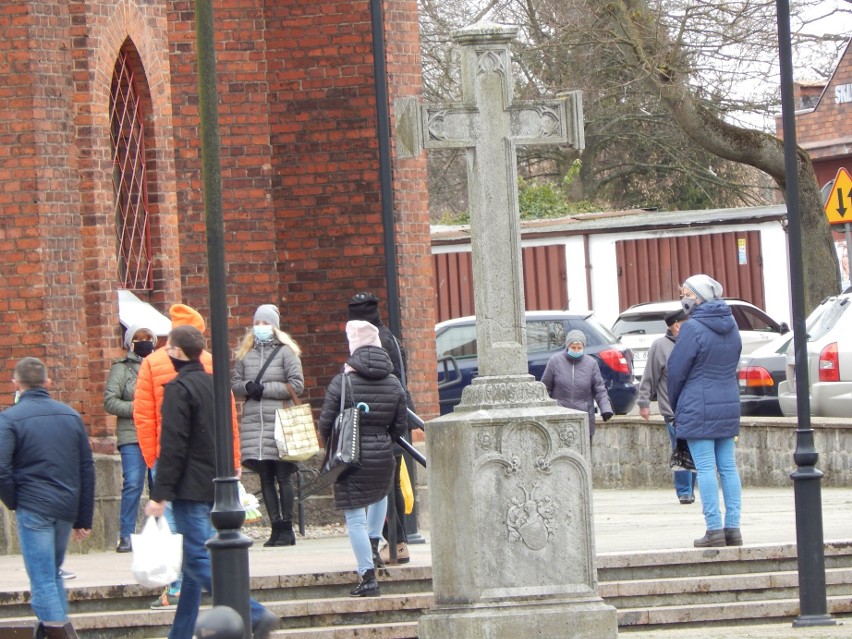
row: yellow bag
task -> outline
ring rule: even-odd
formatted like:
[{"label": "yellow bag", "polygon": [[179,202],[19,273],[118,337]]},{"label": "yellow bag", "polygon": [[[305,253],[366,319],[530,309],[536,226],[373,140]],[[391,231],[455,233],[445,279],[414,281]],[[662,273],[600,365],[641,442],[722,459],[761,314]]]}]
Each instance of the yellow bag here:
[{"label": "yellow bag", "polygon": [[404,457],[401,458],[400,473],[400,486],[404,498],[405,510],[405,514],[411,514],[414,506],[414,494],[406,464]]}]

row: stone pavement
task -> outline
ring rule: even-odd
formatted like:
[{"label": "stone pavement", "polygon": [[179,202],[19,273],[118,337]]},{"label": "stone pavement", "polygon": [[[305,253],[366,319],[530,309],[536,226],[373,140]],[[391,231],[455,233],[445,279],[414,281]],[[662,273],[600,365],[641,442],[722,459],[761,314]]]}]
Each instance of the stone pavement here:
[{"label": "stone pavement", "polygon": [[[651,550],[691,548],[693,539],[703,534],[704,526],[699,501],[691,505],[679,505],[673,490],[599,490],[594,490],[595,536],[596,554]],[[264,548],[257,542],[250,550],[250,569],[253,576],[308,573],[354,569],[354,559],[346,536],[299,539],[296,547]],[[745,544],[794,543],[796,539],[793,488],[744,488],[742,528]],[[640,639],[780,639],[806,637],[816,639],[849,639],[852,635],[852,619],[846,619],[846,624],[832,627],[791,628],[789,624],[775,623],[757,626],[713,627],[686,629],[625,631],[621,633]],[[134,583],[130,571],[131,555],[106,552],[78,553],[72,541],[72,554],[68,555],[64,567],[78,576],[68,583],[69,587]],[[822,488],[825,540],[852,540],[852,488]],[[0,556],[0,592],[26,589],[28,584],[21,556]],[[430,531],[422,531],[427,544],[411,545],[412,565],[430,565]]]}]

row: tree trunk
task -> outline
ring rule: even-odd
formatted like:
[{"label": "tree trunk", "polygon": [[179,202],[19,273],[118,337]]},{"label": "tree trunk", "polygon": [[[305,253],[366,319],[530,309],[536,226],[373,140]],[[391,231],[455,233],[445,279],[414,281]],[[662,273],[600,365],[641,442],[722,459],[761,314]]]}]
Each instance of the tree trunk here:
[{"label": "tree trunk", "polygon": [[[783,141],[768,133],[736,126],[724,121],[718,113],[709,109],[694,93],[687,76],[676,71],[681,66],[677,47],[673,45],[644,0],[615,0],[601,4],[614,36],[615,42],[630,62],[640,69],[671,111],[675,124],[695,143],[721,158],[750,165],[768,174],[784,192],[786,183]],[[797,156],[799,172],[801,225],[806,312],[810,312],[826,296],[840,292],[839,270],[832,235],[824,213],[820,190],[809,155],[799,147]],[[768,275],[772,277],[788,277],[788,273]]]}]

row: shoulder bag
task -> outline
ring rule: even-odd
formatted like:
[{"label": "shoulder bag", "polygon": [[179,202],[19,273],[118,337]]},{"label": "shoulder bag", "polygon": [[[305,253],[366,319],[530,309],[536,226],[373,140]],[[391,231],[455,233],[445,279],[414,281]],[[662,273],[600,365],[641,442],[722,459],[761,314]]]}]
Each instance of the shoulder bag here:
[{"label": "shoulder bag", "polygon": [[[360,444],[360,422],[361,408],[355,403],[351,381],[348,374],[343,374],[341,382],[341,394],[339,414],[334,423],[326,448],[325,458],[321,470],[321,474],[333,474],[336,480],[361,467]],[[347,389],[352,401],[352,406],[345,408]]]},{"label": "shoulder bag", "polygon": [[293,401],[293,405],[276,410],[274,435],[280,459],[286,461],[304,461],[314,456],[320,449],[316,433],[311,406],[301,402],[290,382],[285,384]]}]

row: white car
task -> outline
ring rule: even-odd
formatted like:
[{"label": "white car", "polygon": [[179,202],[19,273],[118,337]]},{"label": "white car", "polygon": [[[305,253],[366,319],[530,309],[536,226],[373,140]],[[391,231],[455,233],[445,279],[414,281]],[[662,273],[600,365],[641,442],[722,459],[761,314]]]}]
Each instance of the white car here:
[{"label": "white car", "polygon": [[[814,416],[831,417],[852,417],[852,309],[852,294],[843,294],[827,298],[812,312],[806,323],[808,327],[807,358],[807,370],[810,393],[810,414]],[[779,403],[782,413],[787,416],[797,416],[795,348],[792,343],[787,350],[787,368],[786,380],[778,385]]]},{"label": "white car", "polygon": [[[612,328],[612,332],[618,337],[621,343],[633,352],[633,367],[635,378],[641,379],[647,358],[648,349],[654,341],[664,335],[667,329],[664,318],[669,313],[682,307],[679,300],[638,304],[630,307],[621,313]],[[785,323],[778,323],[757,307],[742,300],[730,298],[725,300],[731,308],[742,339],[742,354],[748,354],[789,330]]]}]

